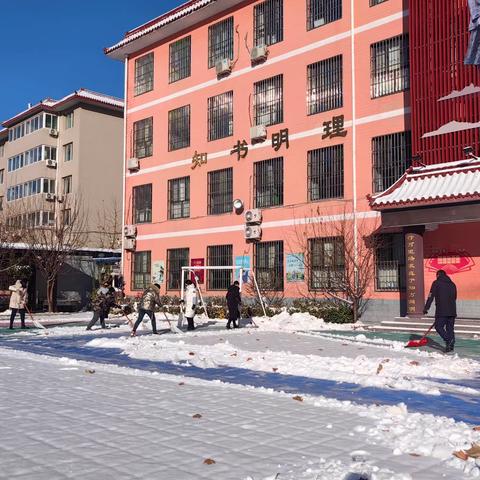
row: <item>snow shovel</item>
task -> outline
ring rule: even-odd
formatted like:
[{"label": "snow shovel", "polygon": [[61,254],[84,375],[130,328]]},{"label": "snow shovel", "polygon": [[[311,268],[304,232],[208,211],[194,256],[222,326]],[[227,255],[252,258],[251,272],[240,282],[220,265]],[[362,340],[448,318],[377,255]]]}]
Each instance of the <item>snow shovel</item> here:
[{"label": "snow shovel", "polygon": [[419,340],[410,340],[405,347],[406,348],[412,347],[415,348],[425,346],[429,343],[428,342],[427,336],[435,325],[435,321]]},{"label": "snow shovel", "polygon": [[41,323],[34,319],[34,318],[31,312],[27,306],[25,304],[25,309],[26,309],[30,317],[32,322],[36,328],[41,329],[46,329],[46,327],[41,324]]},{"label": "snow shovel", "polygon": [[181,330],[170,321],[167,316],[165,312],[164,311],[162,312],[165,317],[166,320],[170,327],[170,330],[174,333],[180,334],[182,335],[185,333]]}]

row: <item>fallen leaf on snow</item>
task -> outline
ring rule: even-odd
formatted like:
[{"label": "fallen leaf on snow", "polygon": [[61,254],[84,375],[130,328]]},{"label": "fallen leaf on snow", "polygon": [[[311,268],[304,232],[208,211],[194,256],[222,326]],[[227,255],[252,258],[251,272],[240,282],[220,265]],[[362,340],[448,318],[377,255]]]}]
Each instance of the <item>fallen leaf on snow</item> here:
[{"label": "fallen leaf on snow", "polygon": [[378,375],[383,369],[383,365],[380,363],[377,368],[376,374]]},{"label": "fallen leaf on snow", "polygon": [[216,462],[212,459],[210,458],[206,458],[208,459],[205,459],[203,463],[209,465],[215,464]]},{"label": "fallen leaf on snow", "polygon": [[185,383],[183,382],[179,382],[178,385],[181,386],[185,385]]},{"label": "fallen leaf on snow", "polygon": [[414,452],[408,454],[411,456],[414,457],[421,457],[421,455],[417,453],[412,453]]},{"label": "fallen leaf on snow", "polygon": [[85,369],[85,373],[92,374],[96,373],[95,372],[95,370],[93,369]]},{"label": "fallen leaf on snow", "polygon": [[230,355],[232,357],[233,357],[237,356],[237,352],[235,352]]},{"label": "fallen leaf on snow", "polygon": [[192,417],[192,418],[197,419],[202,418],[202,415],[200,414],[194,414]]},{"label": "fallen leaf on snow", "polygon": [[249,357],[245,360],[247,361],[251,361],[254,360],[250,357]]},{"label": "fallen leaf on snow", "polygon": [[414,360],[414,361],[409,362],[410,365],[415,366],[419,366],[420,364],[419,362]]},{"label": "fallen leaf on snow", "polygon": [[472,430],[476,431],[480,431],[480,426],[477,426],[472,428],[474,429]]},{"label": "fallen leaf on snow", "polygon": [[189,352],[190,357],[191,356],[194,356],[196,354],[193,352]]},{"label": "fallen leaf on snow", "polygon": [[301,402],[303,402],[303,397],[302,397],[298,395],[293,397],[292,396],[293,400],[295,400]]},{"label": "fallen leaf on snow", "polygon": [[278,368],[274,367],[272,368],[273,372],[277,372],[278,370]]},{"label": "fallen leaf on snow", "polygon": [[387,358],[381,361],[383,362],[380,363],[387,363],[391,361],[389,360],[391,359]]}]

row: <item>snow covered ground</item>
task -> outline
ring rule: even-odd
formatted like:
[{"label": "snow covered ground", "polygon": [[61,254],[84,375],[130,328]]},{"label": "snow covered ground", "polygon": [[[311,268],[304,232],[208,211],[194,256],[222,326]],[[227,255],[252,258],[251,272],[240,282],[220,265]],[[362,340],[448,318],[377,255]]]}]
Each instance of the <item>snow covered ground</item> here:
[{"label": "snow covered ground", "polygon": [[[480,360],[405,349],[400,342],[368,340],[361,332],[348,340],[329,333],[330,326],[311,316],[282,314],[272,319],[255,319],[259,329],[221,330],[225,322],[206,322],[203,328],[183,336],[167,333],[129,338],[127,326],[106,331],[85,332],[84,327],[65,327],[21,332],[0,338],[0,411],[2,420],[0,450],[0,478],[17,479],[97,478],[186,479],[260,479],[359,480],[412,480],[480,478],[480,460],[464,462],[453,457],[452,452],[480,441],[480,433],[471,427],[480,423],[479,389]],[[469,424],[459,421],[454,408],[469,407]],[[179,365],[182,376],[164,373],[167,365]],[[352,400],[341,401],[347,389]],[[216,371],[216,380],[203,380]],[[247,383],[252,375],[257,383]]]}]

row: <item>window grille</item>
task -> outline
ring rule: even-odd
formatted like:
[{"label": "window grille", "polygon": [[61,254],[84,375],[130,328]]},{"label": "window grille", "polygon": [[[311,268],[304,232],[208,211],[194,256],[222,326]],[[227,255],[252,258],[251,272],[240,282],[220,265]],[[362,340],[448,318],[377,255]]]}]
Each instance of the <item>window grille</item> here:
[{"label": "window grille", "polygon": [[277,158],[254,163],[254,187],[255,199],[254,197],[255,208],[264,208],[283,205],[284,188],[283,169],[283,157]]},{"label": "window grille", "polygon": [[411,132],[408,131],[376,137],[372,139],[372,155],[373,177],[373,193],[382,192],[391,186],[394,182],[398,180],[409,167],[411,163]]},{"label": "window grille", "polygon": [[284,287],[284,250],[283,241],[273,241],[271,242],[262,242],[255,245],[255,273],[258,284],[262,290],[273,291],[282,291]]},{"label": "window grille", "polygon": [[209,41],[208,54],[208,64],[209,68],[213,68],[218,60],[227,59],[233,60],[234,56],[234,28],[233,17],[230,17],[209,27],[208,34]]},{"label": "window grille", "polygon": [[190,146],[190,104],[176,109],[169,112],[169,151],[172,151]]},{"label": "window grille", "polygon": [[191,75],[191,36],[187,36],[169,45],[169,82],[172,83],[188,77]]},{"label": "window grille", "polygon": [[231,136],[233,135],[233,91],[208,98],[208,140],[211,141]]},{"label": "window grille", "polygon": [[153,90],[154,74],[154,56],[153,52],[152,52],[135,60],[135,85],[134,87],[135,95],[140,95],[149,91]]},{"label": "window grille", "polygon": [[151,282],[151,251],[144,251],[142,252],[136,252],[133,254],[132,271],[132,290],[142,290],[146,289]]},{"label": "window grille", "polygon": [[68,194],[72,192],[72,175],[70,175],[62,178],[63,182],[63,194]]},{"label": "window grille", "polygon": [[377,236],[377,245],[375,258],[376,276],[376,290],[383,291],[397,291],[405,289],[405,253],[404,234],[395,233],[393,234],[385,234]]},{"label": "window grille", "polygon": [[[233,266],[233,245],[219,245],[217,246],[209,246],[207,250],[207,266]],[[227,290],[232,281],[232,270],[207,270],[207,286],[208,290]]]},{"label": "window grille", "polygon": [[137,158],[141,158],[148,157],[153,155],[153,116],[145,119],[138,121],[133,124],[134,130],[134,136],[133,140],[134,146],[134,156]]},{"label": "window grille", "polygon": [[307,30],[311,30],[340,19],[342,18],[342,0],[307,0]]},{"label": "window grille", "polygon": [[307,92],[307,106],[309,115],[315,114],[343,107],[343,55],[339,55],[307,66],[308,89]]},{"label": "window grille", "polygon": [[388,0],[370,0],[370,4],[369,5],[370,7],[383,3]]},{"label": "window grille", "polygon": [[189,248],[181,248],[177,249],[167,249],[167,286],[169,290],[180,290],[181,286],[181,278],[182,272],[181,267],[188,266],[189,264]]},{"label": "window grille", "polygon": [[233,169],[230,168],[214,171],[208,173],[208,214],[210,215],[228,213],[232,211],[233,199]]},{"label": "window grille", "polygon": [[309,200],[314,201],[337,198],[343,198],[344,192],[344,145],[336,145],[308,152],[308,186]]},{"label": "window grille", "polygon": [[408,35],[401,35],[371,45],[371,97],[375,98],[407,90],[409,87],[409,54]]},{"label": "window grille", "polygon": [[343,291],[343,282],[345,270],[345,262],[344,241],[342,237],[326,237],[324,238],[317,238],[309,239],[309,268],[309,286],[311,290],[326,290]]},{"label": "window grille", "polygon": [[169,206],[168,210],[170,219],[188,218],[190,215],[190,177],[183,177],[181,178],[169,180]]},{"label": "window grille", "polygon": [[255,125],[263,125],[268,126],[284,122],[283,121],[283,75],[279,75],[259,82],[254,83],[254,115]]},{"label": "window grille", "polygon": [[283,41],[283,0],[267,0],[254,7],[254,42],[255,46],[264,45],[271,45]]},{"label": "window grille", "polygon": [[142,223],[148,223],[152,221],[152,187],[151,183],[146,185],[138,186],[133,188],[133,203],[134,219],[133,223],[137,224]]}]

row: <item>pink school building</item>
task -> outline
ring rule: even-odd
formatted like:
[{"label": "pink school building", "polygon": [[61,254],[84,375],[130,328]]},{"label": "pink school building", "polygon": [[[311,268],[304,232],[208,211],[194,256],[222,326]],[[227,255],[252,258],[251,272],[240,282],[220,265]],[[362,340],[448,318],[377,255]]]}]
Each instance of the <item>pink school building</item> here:
[{"label": "pink school building", "polygon": [[[126,112],[124,214],[125,231],[123,265],[127,293],[136,294],[153,279],[161,284],[162,294],[179,295],[181,265],[241,265],[254,268],[260,283],[291,298],[308,289],[321,291],[330,276],[343,269],[339,236],[309,238],[307,244],[313,263],[307,272],[298,261],[299,245],[295,243],[300,227],[313,217],[325,224],[354,213],[374,229],[379,228],[383,214],[367,196],[387,191],[411,165],[410,79],[408,9],[402,0],[193,0],[127,33],[124,39],[106,50],[107,56],[125,62]],[[407,314],[405,238],[409,231],[404,225],[384,229],[385,241],[377,259],[367,319]],[[200,278],[206,295],[224,295],[232,277],[221,270]],[[233,209],[233,200],[240,200],[245,211],[253,209],[262,216],[246,233],[244,215]],[[479,298],[469,290],[465,301]],[[424,282],[429,283],[433,274],[428,273]]]}]

